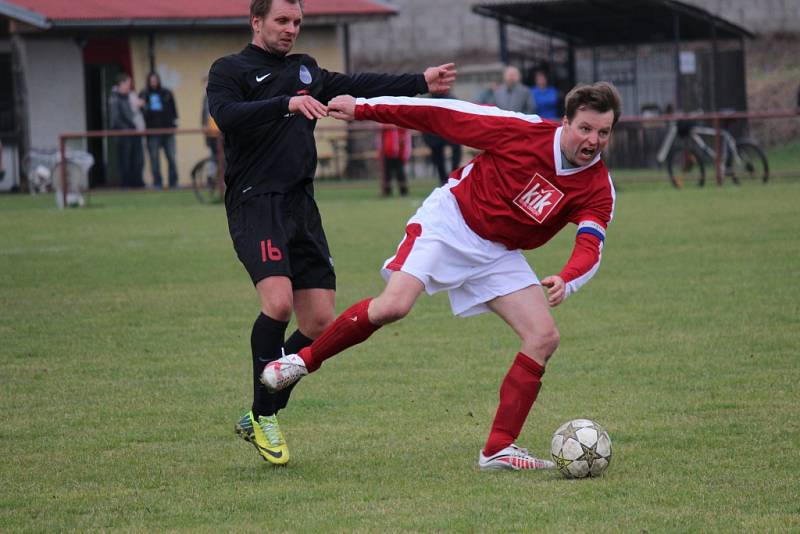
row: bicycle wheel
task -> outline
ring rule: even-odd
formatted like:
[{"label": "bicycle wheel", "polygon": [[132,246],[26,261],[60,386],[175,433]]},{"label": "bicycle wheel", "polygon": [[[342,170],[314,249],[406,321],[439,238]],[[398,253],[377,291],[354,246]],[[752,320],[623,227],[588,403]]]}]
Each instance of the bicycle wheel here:
[{"label": "bicycle wheel", "polygon": [[695,185],[699,187],[703,187],[705,180],[705,171],[703,161],[699,152],[691,146],[677,146],[672,148],[667,158],[667,169],[671,183],[676,188],[681,189],[688,185]]},{"label": "bicycle wheel", "polygon": [[736,142],[736,148],[739,155],[739,159],[733,167],[733,179],[735,183],[740,184],[744,181],[749,182],[757,181],[765,184],[769,178],[769,169],[766,157],[762,150],[754,143],[747,141]]},{"label": "bicycle wheel", "polygon": [[219,184],[218,166],[215,160],[211,158],[207,158],[198,162],[193,168],[191,172],[191,178],[193,190],[198,200],[203,203],[217,203],[222,200],[220,195]]}]

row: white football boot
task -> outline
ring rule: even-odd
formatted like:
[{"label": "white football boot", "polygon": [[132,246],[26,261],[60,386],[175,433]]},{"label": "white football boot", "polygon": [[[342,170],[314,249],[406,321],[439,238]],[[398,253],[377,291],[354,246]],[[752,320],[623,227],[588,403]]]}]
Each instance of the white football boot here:
[{"label": "white football boot", "polygon": [[518,470],[536,470],[553,469],[557,466],[554,462],[540,459],[530,456],[527,450],[513,444],[488,457],[484,455],[482,449],[479,454],[479,468],[482,470],[499,470],[503,469]]},{"label": "white football boot", "polygon": [[296,354],[282,355],[282,357],[267,364],[261,374],[260,379],[270,393],[275,393],[288,387],[298,381],[298,380],[309,373],[302,358]]}]

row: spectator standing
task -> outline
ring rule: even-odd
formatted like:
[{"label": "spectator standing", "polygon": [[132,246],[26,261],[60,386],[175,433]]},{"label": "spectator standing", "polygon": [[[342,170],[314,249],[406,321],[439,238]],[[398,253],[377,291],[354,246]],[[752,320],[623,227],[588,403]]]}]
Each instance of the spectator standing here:
[{"label": "spectator standing", "polygon": [[495,98],[494,94],[498,87],[497,82],[490,82],[478,95],[476,99],[476,104],[487,105],[495,105]]},{"label": "spectator standing", "polygon": [[543,118],[555,120],[559,118],[558,106],[559,104],[559,97],[557,89],[550,85],[545,71],[536,71],[535,76],[535,84],[531,91],[535,105],[536,114]]},{"label": "spectator standing", "polygon": [[498,108],[510,111],[520,112],[526,114],[533,114],[535,111],[532,94],[529,88],[520,82],[521,78],[520,71],[516,67],[510,66],[504,70],[503,77],[503,83],[494,91],[494,103]]},{"label": "spectator standing", "polygon": [[[140,96],[144,103],[144,117],[147,129],[166,128],[175,128],[177,124],[177,111],[173,94],[169,89],[162,87],[160,76],[154,72],[149,74],[147,86]],[[169,188],[177,187],[178,177],[175,159],[175,134],[160,134],[158,135],[148,135],[147,140],[148,150],[155,187],[162,188],[163,182],[160,167],[159,152],[163,148],[168,164],[168,172]]]},{"label": "spectator standing", "polygon": [[[133,115],[133,122],[137,131],[142,132],[146,129],[145,121],[142,109],[144,106],[144,102],[137,94],[134,87],[133,82],[131,82],[131,89],[128,94],[128,99]],[[143,183],[144,160],[143,137],[138,135],[135,142],[132,145],[132,149],[131,162],[134,175],[137,183]]]},{"label": "spectator standing", "polygon": [[[117,77],[117,83],[112,89],[109,99],[109,129],[114,130],[136,130],[135,115],[130,99],[132,83],[131,77],[126,73],[120,73]],[[121,186],[125,188],[140,188],[144,186],[140,169],[137,174],[136,156],[138,143],[138,150],[141,154],[141,139],[137,136],[120,136],[114,138],[117,148],[118,171],[120,175]]]},{"label": "spectator standing", "polygon": [[[447,183],[449,174],[454,170],[459,167],[462,156],[462,147],[458,144],[448,140],[436,134],[427,132],[423,132],[423,140],[429,148],[431,152],[431,161],[436,170],[441,186]],[[448,171],[445,165],[445,149],[450,146],[451,154],[451,161],[450,170]],[[432,95],[433,98],[454,98],[451,92],[438,95]]]},{"label": "spectator standing", "polygon": [[407,196],[408,192],[407,178],[405,172],[405,163],[409,160],[411,152],[411,134],[407,129],[387,124],[381,125],[380,145],[379,152],[382,165],[382,181],[381,188],[383,196],[387,197],[392,195],[392,178],[396,179],[400,196]]}]

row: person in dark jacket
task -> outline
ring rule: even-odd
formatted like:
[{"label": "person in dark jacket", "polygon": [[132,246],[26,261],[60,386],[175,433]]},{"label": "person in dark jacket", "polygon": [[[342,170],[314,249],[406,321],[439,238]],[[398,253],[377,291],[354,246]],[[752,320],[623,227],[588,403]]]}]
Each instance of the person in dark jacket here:
[{"label": "person in dark jacket", "polygon": [[[117,148],[117,155],[118,169],[120,176],[120,185],[125,188],[140,188],[144,186],[142,175],[141,163],[142,142],[140,136],[120,136],[114,137]],[[126,73],[120,73],[117,78],[117,83],[112,89],[108,104],[109,110],[109,130],[135,130],[136,126],[131,101],[132,78]]]},{"label": "person in dark jacket", "polygon": [[[323,70],[312,56],[301,54],[289,54],[299,33],[303,15],[303,0],[250,0],[251,42],[241,52],[218,59],[210,68],[207,92],[210,112],[224,136],[226,193],[225,200],[229,228],[235,251],[247,271],[260,298],[261,310],[251,331],[253,401],[251,410],[240,418],[234,429],[244,440],[254,445],[263,458],[272,464],[286,464],[290,455],[275,415],[287,404],[289,390],[270,395],[258,379],[266,364],[281,356],[281,351],[294,352],[311,343],[334,319],[335,275],[331,256],[313,193],[313,183],[317,162],[314,128],[317,120],[327,115],[326,103],[337,94],[358,96],[403,95],[447,91],[455,78],[454,64],[430,67],[422,75],[361,74],[347,75]],[[299,328],[284,342],[284,335],[293,311]]]},{"label": "person in dark jacket", "polygon": [[[450,173],[461,165],[462,151],[461,145],[448,140],[438,135],[428,132],[423,132],[423,140],[431,152],[430,158],[439,179],[440,185],[446,184]],[[445,161],[445,149],[450,146],[450,165],[448,170]],[[443,94],[435,95],[435,98],[455,98],[450,92]]]},{"label": "person in dark jacket", "polygon": [[[141,92],[140,97],[144,102],[143,112],[147,129],[176,128],[178,116],[174,96],[170,90],[162,86],[160,77],[157,73],[153,72],[148,75],[148,83],[146,89]],[[168,163],[168,177],[170,189],[177,187],[178,177],[176,162],[175,134],[147,135],[147,144],[154,185],[157,189],[162,187],[163,183],[160,167],[160,150],[163,149]]]}]

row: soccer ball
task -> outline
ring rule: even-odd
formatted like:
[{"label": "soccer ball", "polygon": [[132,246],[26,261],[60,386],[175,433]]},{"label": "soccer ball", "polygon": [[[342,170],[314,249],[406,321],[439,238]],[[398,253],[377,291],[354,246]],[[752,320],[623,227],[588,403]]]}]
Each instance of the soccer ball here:
[{"label": "soccer ball", "polygon": [[596,477],[602,475],[609,465],[612,454],[611,441],[608,434],[602,426],[595,422],[587,419],[576,419],[566,423],[557,429],[553,436],[551,444],[551,454],[558,468],[563,475],[569,478],[575,478]]}]

